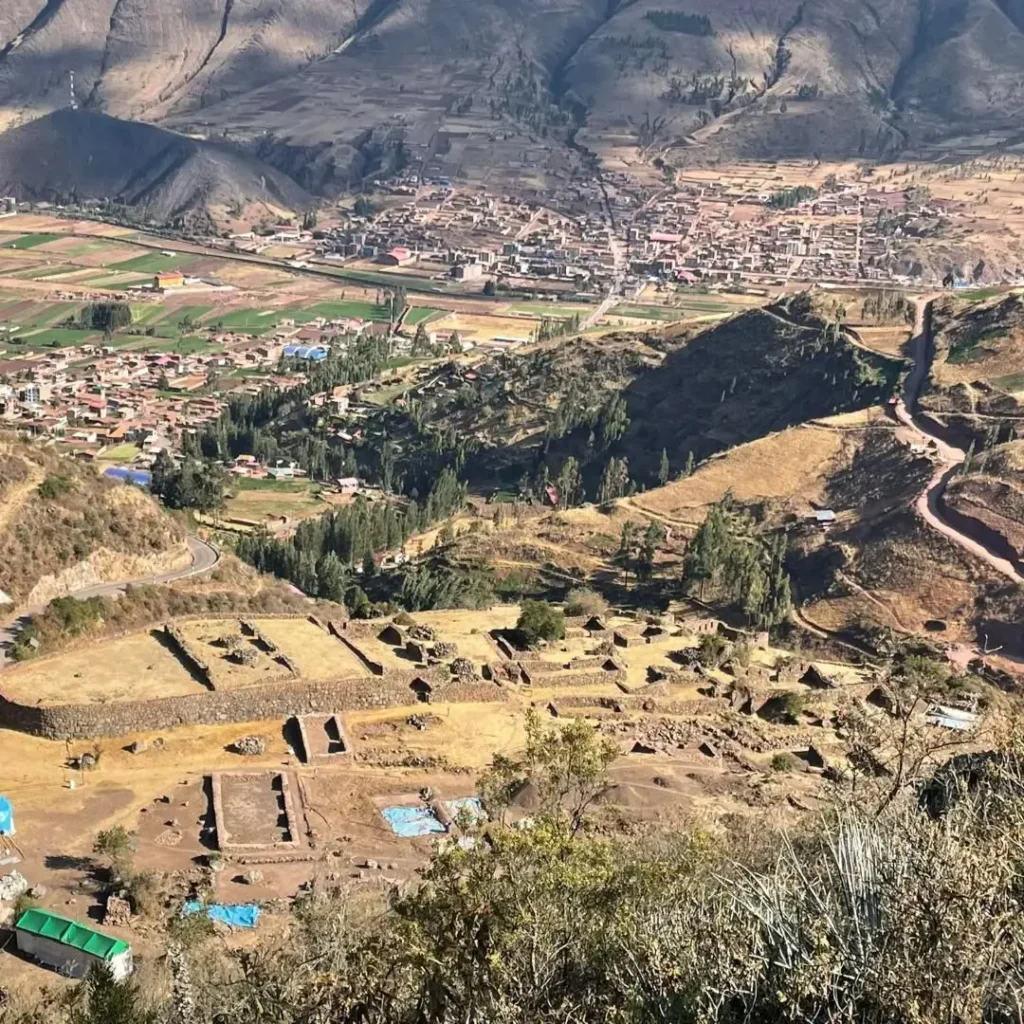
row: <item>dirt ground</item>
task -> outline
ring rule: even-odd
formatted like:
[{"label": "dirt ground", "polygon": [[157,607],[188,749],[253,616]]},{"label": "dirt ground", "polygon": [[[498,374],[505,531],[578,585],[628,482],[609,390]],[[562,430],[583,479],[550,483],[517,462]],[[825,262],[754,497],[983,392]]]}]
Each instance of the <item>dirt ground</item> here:
[{"label": "dirt ground", "polygon": [[296,665],[301,676],[308,679],[322,679],[365,675],[366,671],[356,657],[337,639],[306,620],[257,619],[254,623],[260,631],[278,646]]},{"label": "dirt ground", "polygon": [[100,703],[194,694],[204,689],[184,667],[176,656],[151,633],[143,632],[107,643],[87,647],[74,653],[25,664],[5,672],[0,680],[0,692],[13,700],[30,704]]}]

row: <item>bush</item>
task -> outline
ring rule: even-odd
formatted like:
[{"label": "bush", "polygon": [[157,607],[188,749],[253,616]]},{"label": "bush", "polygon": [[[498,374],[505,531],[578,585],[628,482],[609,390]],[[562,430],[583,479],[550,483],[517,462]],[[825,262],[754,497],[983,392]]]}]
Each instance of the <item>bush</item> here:
[{"label": "bush", "polygon": [[542,640],[550,641],[561,639],[565,636],[565,616],[562,612],[552,607],[548,602],[541,600],[525,600],[516,627],[530,645]]},{"label": "bush", "polygon": [[770,766],[773,771],[782,773],[792,771],[796,766],[796,762],[793,756],[787,752],[780,752],[773,755],[770,762]]},{"label": "bush", "polygon": [[701,637],[698,649],[698,659],[703,668],[718,668],[726,658],[731,645],[725,639],[717,635],[706,635]]},{"label": "bush", "polygon": [[70,492],[72,486],[71,481],[68,477],[62,475],[52,474],[48,474],[38,488],[38,492],[39,496],[46,500],[55,500]]},{"label": "bush", "polygon": [[609,607],[608,603],[602,595],[589,588],[575,588],[569,591],[565,601],[565,614],[571,616],[602,616],[608,613]]}]

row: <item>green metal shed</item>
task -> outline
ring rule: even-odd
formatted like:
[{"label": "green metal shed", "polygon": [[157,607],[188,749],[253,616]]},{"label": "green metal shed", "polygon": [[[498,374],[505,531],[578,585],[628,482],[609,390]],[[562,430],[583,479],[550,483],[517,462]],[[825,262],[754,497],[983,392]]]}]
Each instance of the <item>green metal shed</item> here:
[{"label": "green metal shed", "polygon": [[129,975],[133,969],[131,949],[128,943],[58,914],[38,908],[30,908],[20,916],[15,926],[18,949],[72,977],[81,977],[94,963],[104,963],[109,967],[115,979],[119,980]]}]

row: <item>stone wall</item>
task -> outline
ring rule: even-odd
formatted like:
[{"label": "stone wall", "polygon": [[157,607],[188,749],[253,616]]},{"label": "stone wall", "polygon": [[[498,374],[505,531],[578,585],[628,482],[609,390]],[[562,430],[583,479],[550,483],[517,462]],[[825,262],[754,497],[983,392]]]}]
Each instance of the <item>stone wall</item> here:
[{"label": "stone wall", "polygon": [[384,675],[384,668],[383,664],[369,657],[357,644],[356,637],[363,638],[372,635],[367,631],[356,632],[346,628],[349,624],[339,625],[332,620],[328,624],[330,633],[338,639],[359,661],[372,675],[380,677]]},{"label": "stone wall", "polygon": [[451,678],[444,670],[413,670],[389,672],[385,678],[355,677],[324,681],[289,680],[230,690],[209,691],[181,696],[115,703],[38,707],[21,706],[0,696],[0,726],[52,739],[75,739],[118,736],[130,733],[163,730],[185,725],[252,721],[319,713],[328,714],[365,709],[408,706],[416,703],[416,695],[409,687],[415,679],[424,679],[430,684],[432,702],[492,702],[509,700],[508,693],[494,683],[477,680],[464,682]]}]

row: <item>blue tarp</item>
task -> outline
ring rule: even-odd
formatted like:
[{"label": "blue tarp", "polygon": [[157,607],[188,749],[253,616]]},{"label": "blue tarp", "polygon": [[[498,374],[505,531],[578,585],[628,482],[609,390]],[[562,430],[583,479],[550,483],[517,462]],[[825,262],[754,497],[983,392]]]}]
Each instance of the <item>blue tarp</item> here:
[{"label": "blue tarp", "polygon": [[0,835],[15,835],[15,830],[13,812],[13,808],[8,798],[0,795]]},{"label": "blue tarp", "polygon": [[450,800],[445,802],[445,808],[453,820],[457,822],[464,816],[468,816],[471,822],[475,823],[484,820],[486,816],[480,799],[476,797],[464,797]]},{"label": "blue tarp", "polygon": [[[214,921],[218,921],[236,928],[256,928],[260,913],[260,908],[256,904],[239,905],[230,905],[210,904],[205,907],[208,918]],[[183,905],[183,914],[189,915],[201,912],[204,908],[199,901],[189,901]]]},{"label": "blue tarp", "polygon": [[428,808],[420,806],[393,806],[382,809],[382,814],[396,835],[405,838],[410,838],[438,833],[445,833],[445,829],[434,813]]},{"label": "blue tarp", "polygon": [[142,487],[146,487],[150,486],[152,480],[152,476],[150,472],[141,470],[134,470],[123,467],[111,467],[105,470],[105,475],[129,483]]}]

